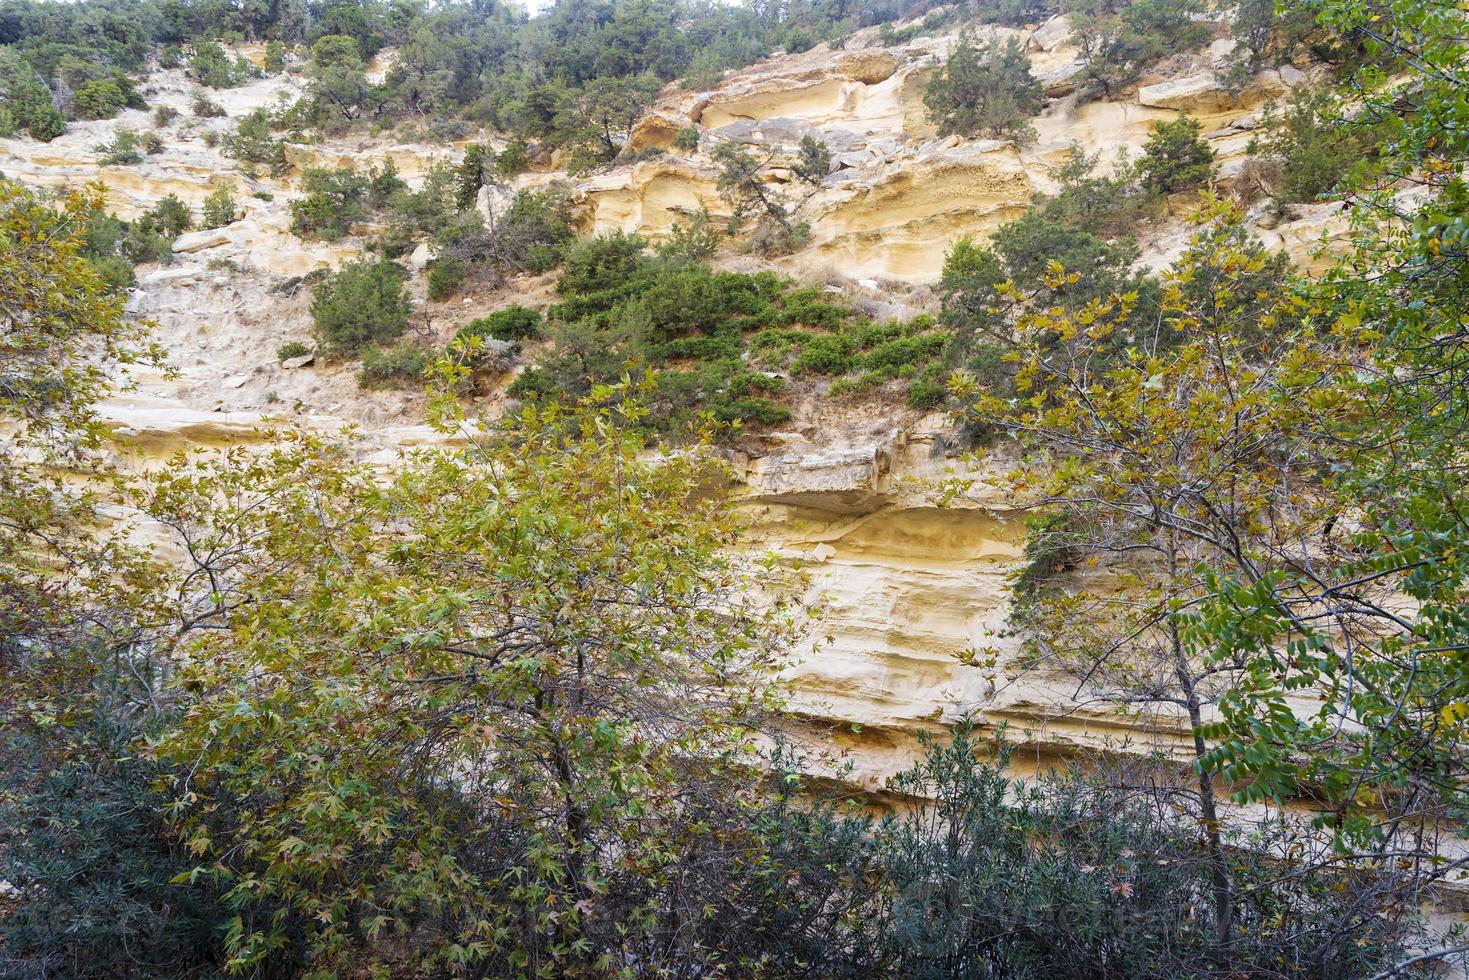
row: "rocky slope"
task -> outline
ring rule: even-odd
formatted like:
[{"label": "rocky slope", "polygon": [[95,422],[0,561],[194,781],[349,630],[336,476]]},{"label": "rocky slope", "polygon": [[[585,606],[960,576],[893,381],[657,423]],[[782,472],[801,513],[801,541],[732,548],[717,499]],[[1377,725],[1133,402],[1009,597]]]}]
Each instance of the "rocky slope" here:
[{"label": "rocky slope", "polygon": [[[1048,172],[1072,146],[1114,158],[1118,151],[1138,152],[1151,123],[1187,110],[1204,120],[1226,184],[1238,174],[1256,112],[1265,99],[1307,81],[1298,70],[1264,71],[1236,94],[1219,82],[1232,41],[1174,58],[1124,99],[1079,104],[1074,95],[1078,55],[1063,18],[1020,33],[1052,98],[1031,145],[935,137],[921,106],[924,82],[956,39],[936,36],[885,49],[866,31],[842,49],[773,56],[700,93],[670,89],[634,134],[630,150],[664,149],[663,154],[578,180],[556,171],[554,159],[520,180],[522,187],[568,181],[582,232],[634,231],[656,241],[700,208],[727,215],[706,150],[717,139],[786,151],[813,132],[833,149],[833,171],[801,206],[814,231],[810,245],[779,266],[894,311],[915,312],[933,304],[926,286],[938,277],[945,249],[961,234],[985,235],[1020,213],[1034,194],[1054,186]],[[1069,702],[1066,689],[1034,675],[1012,684],[957,663],[956,652],[995,642],[1005,616],[1005,577],[1021,553],[1022,527],[1003,499],[940,509],[923,485],[962,464],[943,418],[829,405],[799,414],[794,430],[767,438],[763,455],[735,458],[753,546],[770,547],[809,576],[812,596],[826,601],[821,643],[793,673],[804,731],[817,744],[850,751],[856,782],[873,790],[912,757],[917,730],[936,729],[962,711],[975,710],[1023,738],[1029,761],[1130,738],[1138,749],[1177,738],[1178,726],[1165,718],[1145,726]],[[132,309],[156,321],[179,374],[144,378],[141,388],[106,406],[118,432],[155,459],[182,448],[253,439],[261,418],[284,417],[325,428],[361,425],[364,450],[388,461],[395,450],[431,439],[416,396],[359,391],[350,366],[283,369],[274,350],[310,333],[306,292],[276,289],[282,281],[357,255],[359,245],[304,242],[289,234],[289,206],[299,169],[278,178],[244,172],[209,143],[232,121],[189,119],[189,85],[179,72],[159,72],[143,91],[151,103],[179,107],[183,120],[164,131],[166,149],[135,167],[102,167],[93,148],[120,127],[150,128],[148,114],[128,111],[116,120],[75,124],[55,143],[0,139],[0,173],[46,188],[100,179],[119,215],[137,215],[171,192],[195,206],[223,182],[234,182],[244,214],[227,228],[183,235],[171,265],[141,269]],[[356,138],[288,149],[292,164],[369,164],[391,158],[411,185],[436,160],[458,160],[465,146]],[[416,330],[442,342],[460,322],[510,301],[546,301],[550,283],[544,278],[442,304],[421,302]],[[1299,208],[1291,221],[1257,218],[1266,243],[1309,263],[1313,246],[1340,230],[1333,205]],[[300,91],[300,78],[284,76],[213,94],[232,118]],[[1145,244],[1147,265],[1165,266],[1188,239],[1181,219],[1156,226]],[[673,150],[673,135],[689,124],[700,127],[701,152]]]}]

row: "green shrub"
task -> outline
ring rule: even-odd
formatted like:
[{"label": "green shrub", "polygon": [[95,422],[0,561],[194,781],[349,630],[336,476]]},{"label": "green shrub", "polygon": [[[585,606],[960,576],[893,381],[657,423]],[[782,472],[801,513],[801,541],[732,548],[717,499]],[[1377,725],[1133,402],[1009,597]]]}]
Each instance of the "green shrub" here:
[{"label": "green shrub", "polygon": [[1200,137],[1202,126],[1197,120],[1184,113],[1175,120],[1153,124],[1140,164],[1143,185],[1154,191],[1169,194],[1194,188],[1210,180],[1213,174],[1215,156],[1212,150]]},{"label": "green shrub", "polygon": [[472,337],[485,337],[508,341],[521,341],[535,338],[540,332],[544,320],[538,311],[516,304],[492,312],[487,316],[470,321],[456,333],[454,340]]},{"label": "green shrub", "polygon": [[406,328],[411,307],[400,268],[387,261],[365,260],[347,264],[315,287],[311,308],[317,339],[324,348],[334,355],[352,355],[369,346],[394,340],[401,336]]},{"label": "green shrub", "polygon": [[1247,152],[1278,162],[1280,174],[1276,195],[1283,203],[1312,201],[1331,193],[1362,157],[1371,140],[1364,124],[1345,121],[1335,100],[1328,92],[1297,90],[1288,104],[1267,103],[1261,118],[1261,126],[1248,145]]},{"label": "green shrub", "polygon": [[681,221],[676,221],[667,240],[658,246],[658,253],[662,258],[685,261],[702,261],[712,257],[716,253],[719,239],[707,209],[701,209],[686,225]]},{"label": "green shrub", "polygon": [[153,118],[153,123],[156,128],[164,128],[177,119],[180,114],[178,109],[172,106],[166,105],[159,105],[154,109]]},{"label": "green shrub", "polygon": [[311,348],[306,344],[300,341],[290,341],[278,347],[277,354],[278,361],[283,361],[298,357],[304,356],[311,353]]},{"label": "green shrub", "polygon": [[806,52],[816,45],[816,41],[810,31],[802,27],[794,27],[787,33],[784,43],[784,48],[787,54],[796,54]]},{"label": "green shrub", "polygon": [[697,151],[700,141],[700,131],[697,126],[690,125],[679,128],[675,134],[673,141],[675,148],[687,152]]},{"label": "green shrub", "polygon": [[139,138],[139,144],[144,152],[149,155],[155,155],[161,153],[165,147],[164,141],[157,133],[149,131],[141,134]]},{"label": "green shrub", "polygon": [[435,260],[428,270],[427,283],[428,298],[433,301],[442,301],[453,297],[459,290],[463,283],[467,270],[465,263],[451,256],[445,256]]},{"label": "green shrub", "polygon": [[191,113],[198,118],[218,118],[226,116],[226,111],[221,105],[213,100],[201,90],[195,90],[191,97]]},{"label": "green shrub", "polygon": [[98,144],[93,147],[94,151],[99,154],[99,163],[108,166],[123,166],[139,164],[142,159],[139,149],[139,141],[138,134],[130,129],[123,128],[116,131],[111,142]]},{"label": "green shrub", "polygon": [[[148,732],[135,718],[147,696],[129,701],[111,684],[98,680],[96,686],[105,690],[52,704],[49,716],[38,707],[9,713],[0,742],[0,825],[6,826],[6,845],[0,849],[0,880],[17,883],[25,895],[0,917],[0,937],[7,977],[63,976],[77,980],[138,976],[181,978],[221,975],[224,965],[219,940],[232,915],[208,877],[187,875],[195,863],[168,823],[167,768],[150,761],[138,747]],[[36,651],[35,660],[57,656]]]},{"label": "green shrub", "polygon": [[123,91],[113,80],[88,82],[73,94],[73,112],[79,119],[112,119],[126,104],[126,97]]},{"label": "green shrub", "polygon": [[88,259],[93,268],[110,292],[119,293],[133,286],[137,280],[132,263],[123,256],[114,255]]},{"label": "green shrub", "polygon": [[359,386],[365,389],[400,388],[416,386],[421,381],[427,367],[427,359],[422,349],[410,344],[401,344],[386,350],[374,347],[367,349],[363,355],[362,366],[358,375]]},{"label": "green shrub", "polygon": [[192,212],[188,205],[174,194],[170,193],[158,202],[149,213],[161,233],[170,238],[176,238],[191,227],[193,219]]},{"label": "green shrub", "polygon": [[1034,131],[1029,120],[1044,108],[1044,96],[1039,84],[1031,74],[1029,58],[1018,40],[1007,38],[1005,42],[989,41],[977,46],[971,35],[965,33],[944,66],[932,77],[925,92],[924,101],[930,117],[938,126],[941,134],[1020,139],[1032,136]]},{"label": "green shrub", "polygon": [[271,75],[276,75],[284,71],[288,48],[282,41],[273,39],[267,42],[263,62],[264,71]]},{"label": "green shrub", "polygon": [[218,228],[232,223],[235,219],[238,205],[232,195],[233,184],[223,184],[206,197],[202,206],[202,226],[206,228]]},{"label": "green shrub", "polygon": [[250,67],[244,59],[238,57],[232,60],[221,46],[213,42],[206,41],[197,43],[188,65],[188,76],[210,88],[230,88],[244,83],[250,76]]},{"label": "green shrub", "polygon": [[333,242],[347,235],[352,225],[367,218],[368,179],[350,167],[333,170],[308,168],[301,179],[305,197],[291,202],[292,223],[290,228],[294,234]]},{"label": "green shrub", "polygon": [[855,346],[850,337],[839,335],[812,335],[789,368],[793,374],[820,374],[833,375],[849,373],[853,366],[852,354]]},{"label": "green shrub", "polygon": [[511,140],[495,157],[493,169],[495,174],[503,180],[512,180],[527,170],[529,166],[528,146],[523,139],[516,138]]},{"label": "green shrub", "polygon": [[637,278],[644,258],[645,246],[644,239],[618,231],[607,235],[577,240],[563,249],[562,272],[556,286],[557,292],[563,295],[586,295],[625,287]]}]

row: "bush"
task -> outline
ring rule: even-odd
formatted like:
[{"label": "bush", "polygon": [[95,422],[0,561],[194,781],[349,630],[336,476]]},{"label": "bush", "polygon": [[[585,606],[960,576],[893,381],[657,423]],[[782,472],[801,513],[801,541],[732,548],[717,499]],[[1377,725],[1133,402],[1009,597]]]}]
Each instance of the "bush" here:
[{"label": "bush", "polygon": [[539,333],[543,322],[541,314],[535,310],[515,304],[493,312],[487,316],[470,321],[455,334],[454,341],[472,337],[484,337],[507,341],[520,341],[535,338]]},{"label": "bush", "polygon": [[371,345],[396,340],[405,331],[411,309],[401,270],[390,262],[364,260],[345,265],[314,288],[311,310],[317,338],[322,346],[334,355],[352,355]]},{"label": "bush", "polygon": [[188,205],[174,194],[169,194],[158,202],[149,214],[161,233],[170,238],[176,238],[191,227],[193,219],[192,212]]},{"label": "bush", "polygon": [[798,54],[809,50],[815,46],[816,40],[807,29],[800,27],[792,28],[787,34],[784,43],[784,50],[789,54]]},{"label": "bush", "polygon": [[232,195],[233,184],[223,184],[205,198],[202,208],[202,227],[207,228],[218,228],[232,223],[235,219],[238,205]]},{"label": "bush", "polygon": [[213,42],[205,41],[196,44],[188,66],[188,76],[210,88],[230,88],[244,83],[250,76],[250,65],[242,58],[231,59],[221,46]]},{"label": "bush", "polygon": [[116,131],[110,143],[97,144],[93,148],[99,155],[99,163],[108,166],[122,166],[139,164],[142,159],[139,149],[139,135],[133,130],[124,128]]},{"label": "bush", "polygon": [[422,350],[412,344],[402,344],[386,350],[374,347],[366,350],[358,376],[359,386],[365,389],[398,388],[415,386],[421,381],[427,367],[427,358]]},{"label": "bush", "polygon": [[289,341],[278,348],[277,353],[278,361],[285,361],[294,358],[304,356],[311,353],[311,348],[306,344],[300,341]]},{"label": "bush", "polygon": [[135,284],[136,278],[132,263],[123,256],[109,255],[89,259],[94,270],[107,287],[110,292],[117,293],[123,292]]},{"label": "bush", "polygon": [[274,75],[280,74],[285,68],[286,57],[288,53],[287,47],[281,40],[269,40],[266,45],[264,57],[264,70],[267,74]]},{"label": "bush", "polygon": [[459,291],[467,271],[465,263],[451,256],[446,256],[435,260],[429,269],[427,279],[427,290],[428,298],[433,301],[441,301],[451,298]]},{"label": "bush", "polygon": [[1283,203],[1313,201],[1332,192],[1360,159],[1372,141],[1364,123],[1342,121],[1334,99],[1327,92],[1315,92],[1302,89],[1296,92],[1289,103],[1283,107],[1272,101],[1265,106],[1259,130],[1249,144],[1248,152],[1279,164],[1279,183],[1275,194]]},{"label": "bush", "polygon": [[588,295],[624,287],[637,278],[644,257],[645,243],[638,235],[627,235],[618,231],[608,235],[582,239],[572,243],[564,250],[562,274],[556,285],[557,292],[564,295]]},{"label": "bush", "polygon": [[31,711],[11,712],[0,753],[6,765],[0,777],[0,820],[7,829],[5,846],[0,849],[0,878],[23,887],[24,899],[0,916],[0,936],[7,976],[62,976],[82,980],[132,976],[183,977],[217,975],[223,966],[218,939],[231,915],[205,877],[194,879],[185,874],[194,863],[164,817],[169,803],[166,768],[148,761],[137,745],[142,733],[120,721],[128,716],[123,703],[96,708],[84,702],[64,702],[55,713],[57,721],[36,730]]},{"label": "bush", "polygon": [[201,90],[195,90],[191,97],[191,113],[198,118],[218,118],[226,116],[226,111],[221,105],[213,100]]},{"label": "bush", "polygon": [[991,41],[976,46],[971,36],[965,33],[942,69],[932,77],[925,92],[924,101],[931,119],[937,124],[942,135],[985,136],[996,138],[1024,139],[1034,132],[1029,120],[1044,107],[1044,96],[1039,84],[1031,74],[1029,58],[1018,41],[1010,37],[1003,43]]},{"label": "bush", "polygon": [[353,224],[361,221],[367,216],[368,180],[352,167],[330,170],[309,167],[301,178],[305,197],[291,202],[292,232],[303,237],[311,237],[332,242],[345,236]]},{"label": "bush", "polygon": [[139,144],[145,153],[149,155],[156,155],[162,152],[165,147],[164,141],[157,133],[149,131],[141,134],[139,138]]},{"label": "bush", "polygon": [[668,240],[658,246],[658,254],[663,258],[678,261],[701,261],[711,258],[717,250],[719,239],[708,211],[702,208],[686,225],[680,221],[675,221]]},{"label": "bush", "polygon": [[529,166],[528,146],[523,139],[516,138],[512,140],[496,155],[493,168],[496,175],[503,180],[511,180],[525,172]]},{"label": "bush", "polygon": [[697,151],[700,141],[700,132],[697,126],[690,125],[679,128],[675,134],[673,141],[675,148],[687,152]]},{"label": "bush", "polygon": [[126,105],[126,97],[123,91],[113,80],[87,82],[73,94],[73,111],[79,119],[111,119]]},{"label": "bush", "polygon": [[159,105],[154,109],[153,118],[153,125],[157,128],[164,128],[174,121],[180,115],[179,110],[172,106],[164,105]]},{"label": "bush", "polygon": [[1154,191],[1169,194],[1194,188],[1210,180],[1213,174],[1215,156],[1211,148],[1200,138],[1201,124],[1186,113],[1174,120],[1154,123],[1140,163],[1143,185]]}]

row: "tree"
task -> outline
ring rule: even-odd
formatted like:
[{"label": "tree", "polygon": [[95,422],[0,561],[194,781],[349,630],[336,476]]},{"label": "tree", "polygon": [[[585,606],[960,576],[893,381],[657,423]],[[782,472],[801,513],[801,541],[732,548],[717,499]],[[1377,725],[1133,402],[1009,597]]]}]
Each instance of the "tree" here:
[{"label": "tree", "polygon": [[585,173],[595,165],[613,160],[623,148],[633,127],[661,88],[661,83],[653,74],[644,74],[623,78],[597,78],[578,89],[564,90],[551,123],[554,143],[573,151],[569,167],[573,173]]},{"label": "tree", "polygon": [[[1327,0],[1313,5],[1328,30],[1362,39],[1373,58],[1400,58],[1413,83],[1389,84],[1384,70],[1369,63],[1354,81],[1362,94],[1361,121],[1379,131],[1377,151],[1352,178],[1355,248],[1320,286],[1303,292],[1300,302],[1367,330],[1360,415],[1319,427],[1337,439],[1332,517],[1323,557],[1263,578],[1221,573],[1200,625],[1225,657],[1248,657],[1250,680],[1225,705],[1209,767],[1281,796],[1309,786],[1318,797],[1319,821],[1354,867],[1404,867],[1402,895],[1415,894],[1463,865],[1437,851],[1441,833],[1461,834],[1469,766],[1469,689],[1461,655],[1469,643],[1463,612],[1469,589],[1461,446],[1469,410],[1464,295],[1469,207],[1459,164],[1469,153],[1465,135],[1452,121],[1466,113],[1465,42],[1456,11],[1398,0],[1370,8]],[[1401,180],[1411,173],[1423,196],[1410,202],[1398,196]],[[1462,955],[1456,944],[1423,954],[1430,959]],[[1297,713],[1298,692],[1311,692],[1314,710]]]},{"label": "tree", "polygon": [[810,184],[820,184],[831,172],[831,153],[827,144],[810,133],[802,137],[799,146],[799,156],[793,170],[797,177]]},{"label": "tree", "polygon": [[1200,137],[1202,125],[1186,113],[1171,121],[1154,123],[1144,149],[1144,155],[1139,164],[1144,186],[1158,193],[1169,194],[1194,188],[1208,181],[1213,176],[1214,152]]},{"label": "tree", "polygon": [[181,649],[199,703],[157,748],[177,768],[180,830],[199,856],[199,875],[218,881],[241,910],[240,926],[226,938],[235,971],[269,965],[279,945],[296,936],[317,970],[337,967],[430,970],[459,964],[487,974],[603,973],[658,961],[677,948],[697,962],[707,954],[679,941],[715,896],[701,891],[694,858],[723,846],[704,819],[728,806],[736,813],[757,754],[751,733],[778,701],[768,679],[786,655],[787,610],[760,612],[739,594],[745,567],[722,550],[734,541],[730,510],[715,496],[701,496],[711,463],[700,453],[648,462],[639,456],[638,407],[619,398],[620,406],[529,412],[517,427],[474,435],[471,448],[429,452],[384,486],[341,453],[305,437],[262,458],[226,457],[161,481],[150,509],[204,560],[194,572],[217,584],[187,600],[211,624]]},{"label": "tree", "polygon": [[[1154,732],[1179,723],[1191,734],[1191,796],[1212,871],[1211,892],[1216,950],[1227,961],[1240,897],[1222,839],[1220,802],[1213,782],[1209,711],[1251,682],[1251,656],[1240,650],[1221,656],[1209,631],[1198,629],[1199,609],[1208,604],[1217,576],[1236,575],[1253,584],[1312,560],[1301,543],[1318,539],[1333,513],[1312,434],[1357,412],[1352,324],[1338,324],[1337,340],[1324,340],[1314,325],[1301,325],[1283,283],[1263,284],[1270,301],[1239,302],[1246,278],[1256,288],[1269,256],[1243,246],[1239,215],[1217,205],[1199,216],[1206,224],[1164,283],[1161,336],[1175,335],[1167,345],[1131,334],[1117,352],[1112,337],[1127,321],[1134,295],[1093,300],[1080,310],[1038,307],[1015,320],[1018,362],[1013,397],[964,385],[979,422],[1016,434],[1028,462],[1009,485],[1052,516],[1049,532],[1030,556],[1041,571],[1020,578],[1012,621],[1026,639],[1030,662],[1077,677],[1079,698],[1150,716]],[[1281,799],[1265,784],[1255,784],[1243,797]],[[1057,265],[1046,276],[1053,283],[1076,276]],[[1203,278],[1212,288],[1187,288]]]},{"label": "tree", "polygon": [[1044,107],[1044,94],[1031,73],[1029,59],[1023,47],[1012,37],[1003,42],[988,41],[977,47],[971,35],[964,34],[942,69],[934,74],[924,94],[924,101],[931,120],[938,124],[941,135],[984,136],[995,138],[1026,139],[1034,132],[1029,120]]},{"label": "tree", "polygon": [[1108,96],[1116,86],[1130,84],[1148,67],[1177,52],[1193,50],[1207,43],[1210,37],[1210,29],[1194,18],[1205,11],[1201,0],[1138,0],[1118,6],[1107,0],[1069,0],[1069,12],[1072,16],[1086,73]]},{"label": "tree", "polygon": [[370,345],[398,339],[406,328],[411,307],[400,270],[388,261],[362,260],[345,265],[315,288],[311,308],[317,338],[325,349],[338,356],[350,356]]},{"label": "tree", "polygon": [[313,46],[307,68],[311,95],[319,110],[349,122],[357,118],[369,94],[364,61],[356,39],[341,35],[326,35],[318,39]]}]

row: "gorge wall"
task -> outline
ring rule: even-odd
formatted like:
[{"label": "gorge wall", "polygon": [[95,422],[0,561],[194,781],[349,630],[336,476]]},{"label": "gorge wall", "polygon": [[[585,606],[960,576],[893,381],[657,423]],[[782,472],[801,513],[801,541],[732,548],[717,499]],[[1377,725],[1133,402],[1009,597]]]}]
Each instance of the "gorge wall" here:
[{"label": "gorge wall", "polygon": [[[1264,71],[1237,92],[1220,82],[1233,41],[1177,57],[1123,98],[1077,104],[1078,53],[1062,18],[1013,35],[1026,44],[1051,100],[1029,144],[936,137],[922,110],[923,83],[956,40],[946,35],[882,48],[874,31],[859,32],[844,49],[773,56],[699,93],[671,87],[635,132],[629,150],[664,149],[663,154],[580,179],[555,169],[554,158],[518,180],[518,186],[567,185],[582,232],[633,231],[656,243],[702,207],[717,219],[728,215],[707,150],[717,139],[787,152],[810,132],[833,150],[833,170],[801,205],[812,240],[776,267],[896,314],[929,311],[946,249],[961,235],[985,235],[1022,212],[1035,194],[1055,187],[1049,172],[1073,146],[1113,161],[1120,150],[1137,155],[1151,123],[1187,110],[1203,121],[1226,184],[1237,177],[1261,103],[1307,81],[1302,71]],[[917,731],[938,730],[965,710],[1008,726],[1024,747],[1016,759],[1032,765],[1075,749],[1129,740],[1140,750],[1176,739],[1182,730],[1163,720],[1141,731],[1129,719],[1070,703],[1064,686],[1031,674],[1017,683],[959,664],[956,652],[1003,641],[1007,576],[1022,552],[1023,524],[999,496],[948,508],[937,507],[926,484],[964,466],[947,419],[894,407],[875,417],[870,406],[804,407],[787,431],[768,435],[759,451],[736,456],[737,497],[750,525],[750,546],[771,548],[809,577],[811,595],[826,603],[817,646],[793,672],[801,731],[815,744],[849,752],[854,782],[874,792],[913,756]],[[184,234],[171,264],[141,269],[130,307],[154,321],[179,373],[151,375],[104,407],[118,437],[155,461],[183,448],[259,440],[262,420],[289,419],[328,430],[359,426],[361,451],[388,464],[396,451],[436,438],[423,423],[420,395],[359,390],[350,365],[284,368],[274,354],[281,344],[309,336],[308,290],[282,283],[360,254],[359,242],[313,243],[291,235],[289,206],[303,166],[393,162],[411,185],[437,160],[460,160],[466,143],[398,142],[362,137],[287,147],[293,169],[280,177],[249,171],[222,155],[214,141],[248,110],[300,92],[301,78],[287,74],[216,93],[229,118],[191,120],[169,131],[165,150],[132,167],[102,166],[93,147],[121,127],[148,128],[147,114],[130,110],[114,120],[75,124],[57,141],[0,140],[0,173],[50,189],[99,179],[120,216],[136,215],[171,193],[194,206],[227,181],[237,186],[243,216],[225,228]],[[510,302],[549,303],[553,277],[527,278],[445,303],[427,303],[421,275],[411,284],[421,311],[415,329],[442,343],[458,324]],[[1286,216],[1251,215],[1265,244],[1310,264],[1315,246],[1341,231],[1337,205],[1311,205]],[[1190,231],[1179,216],[1150,228],[1143,263],[1161,268],[1182,249]],[[149,102],[188,111],[190,87],[180,71],[161,71],[143,89]],[[673,149],[674,134],[691,124],[701,131],[699,151]],[[493,415],[504,403],[493,392],[477,409]],[[752,258],[729,254],[717,261],[749,269]],[[421,248],[409,261],[419,271],[430,256]]]}]

